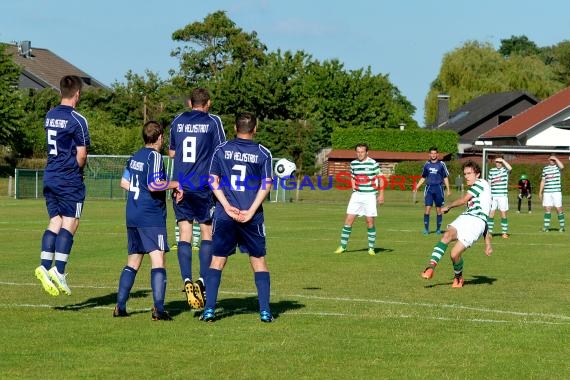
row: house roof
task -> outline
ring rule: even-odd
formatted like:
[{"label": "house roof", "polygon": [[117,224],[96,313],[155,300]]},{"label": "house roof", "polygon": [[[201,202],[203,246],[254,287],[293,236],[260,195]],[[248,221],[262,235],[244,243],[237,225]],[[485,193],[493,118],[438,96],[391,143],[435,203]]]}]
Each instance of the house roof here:
[{"label": "house roof", "polygon": [[481,135],[481,138],[501,138],[518,137],[539,124],[567,109],[570,108],[570,86],[528,109]]},{"label": "house roof", "polygon": [[51,88],[59,90],[59,83],[61,78],[66,75],[76,75],[83,79],[84,84],[89,88],[106,88],[106,86],[72,64],[49,50],[44,48],[32,47],[30,56],[25,56],[19,52],[19,46],[12,44],[5,44],[6,48],[6,54],[10,55],[13,61],[22,68],[22,74],[21,82],[29,83],[33,83],[33,86],[28,86],[24,84],[24,88],[30,87],[37,88]]},{"label": "house roof", "polygon": [[[427,161],[429,157],[427,152],[400,152],[380,151],[368,150],[368,156],[378,161]],[[356,159],[356,154],[354,150],[332,150],[328,155],[328,159],[347,160]],[[441,153],[440,151],[439,156],[445,161],[451,159],[451,153]]]},{"label": "house roof", "polygon": [[522,100],[526,100],[533,104],[537,104],[539,100],[526,92],[519,91],[507,92],[485,95],[478,97],[449,114],[449,120],[439,129],[453,130],[460,134],[479,124],[483,121],[500,113]]}]

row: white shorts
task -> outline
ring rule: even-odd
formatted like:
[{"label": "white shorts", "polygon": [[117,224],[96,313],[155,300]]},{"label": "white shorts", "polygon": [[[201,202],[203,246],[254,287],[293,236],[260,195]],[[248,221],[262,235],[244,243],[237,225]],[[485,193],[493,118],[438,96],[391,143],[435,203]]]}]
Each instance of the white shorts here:
[{"label": "white shorts", "polygon": [[509,206],[508,197],[504,196],[499,196],[497,197],[492,197],[491,207],[491,211],[495,211],[495,210],[499,209],[499,211],[505,212],[509,210]]},{"label": "white shorts", "polygon": [[542,206],[545,207],[554,207],[558,208],[562,207],[562,196],[561,192],[554,192],[550,193],[543,193],[543,197]]},{"label": "white shorts", "polygon": [[353,192],[350,199],[349,203],[347,207],[347,214],[354,215],[372,217],[377,217],[377,193],[371,193]]},{"label": "white shorts", "polygon": [[454,227],[457,231],[457,239],[467,248],[473,245],[483,234],[486,226],[486,222],[479,218],[474,216],[461,214],[453,222],[448,225]]}]

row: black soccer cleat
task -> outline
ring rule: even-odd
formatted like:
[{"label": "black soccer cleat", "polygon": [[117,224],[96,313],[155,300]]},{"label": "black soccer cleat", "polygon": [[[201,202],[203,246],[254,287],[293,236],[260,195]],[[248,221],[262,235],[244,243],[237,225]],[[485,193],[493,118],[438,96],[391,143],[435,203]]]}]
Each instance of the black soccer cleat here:
[{"label": "black soccer cleat", "polygon": [[113,317],[129,317],[129,315],[126,310],[127,309],[122,309],[117,305],[114,310],[113,313]]},{"label": "black soccer cleat", "polygon": [[153,308],[152,311],[152,320],[155,321],[163,320],[164,321],[172,321],[173,319],[169,314],[167,311],[159,311],[155,308]]}]

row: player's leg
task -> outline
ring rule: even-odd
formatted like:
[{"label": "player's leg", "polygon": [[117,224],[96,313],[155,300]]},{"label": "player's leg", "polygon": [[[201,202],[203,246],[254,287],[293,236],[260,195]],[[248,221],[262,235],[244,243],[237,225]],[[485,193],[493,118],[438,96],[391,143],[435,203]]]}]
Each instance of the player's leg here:
[{"label": "player's leg", "polygon": [[506,197],[501,197],[499,201],[499,209],[501,216],[501,233],[503,238],[507,238],[509,237],[508,232],[509,228],[508,217],[507,213],[509,208],[508,205],[508,198]]},{"label": "player's leg", "polygon": [[492,235],[494,227],[494,216],[496,211],[498,207],[498,203],[496,198],[492,197],[491,207],[487,220],[488,229],[488,233]]},{"label": "player's leg", "polygon": [[48,271],[50,277],[54,284],[58,287],[59,291],[67,295],[71,295],[71,290],[68,285],[66,279],[67,274],[65,269],[70,255],[74,240],[74,235],[79,227],[79,219],[81,215],[83,207],[83,202],[78,202],[60,199],[61,227],[57,235],[55,242],[55,266]]},{"label": "player's leg", "polygon": [[117,302],[113,314],[114,317],[124,317],[128,316],[126,308],[126,304],[130,295],[131,289],[134,284],[136,277],[144,256],[142,253],[142,247],[138,233],[137,228],[127,228],[128,251],[127,264],[121,271],[117,293]]},{"label": "player's leg", "polygon": [[347,246],[350,236],[352,229],[352,225],[357,215],[360,211],[363,206],[360,200],[360,196],[358,192],[353,192],[350,199],[348,204],[347,209],[345,220],[341,232],[340,241],[340,245],[335,251],[335,253],[342,253],[346,251]]},{"label": "player's leg", "polygon": [[518,198],[517,213],[520,213],[521,209],[522,200],[523,196],[522,193],[519,193]]},{"label": "player's leg", "polygon": [[429,279],[432,278],[436,267],[446,251],[450,242],[457,240],[457,229],[460,224],[461,226],[461,216],[451,223],[443,234],[441,239],[433,248],[428,266],[422,273],[422,277],[425,279]]},{"label": "player's leg", "polygon": [[254,281],[257,289],[260,315],[260,321],[268,323],[272,322],[274,319],[270,309],[270,273],[265,259],[266,253],[266,247],[265,226],[262,224],[253,225],[252,223],[247,225],[239,225],[238,242],[240,249],[243,247],[249,254],[250,265],[254,273]]},{"label": "player's leg", "polygon": [[555,209],[556,208],[558,217],[559,227],[559,231],[564,233],[565,229],[565,215],[563,211],[562,204],[562,196],[561,192],[558,192],[553,194],[553,199]]},{"label": "player's leg", "polygon": [[215,321],[215,310],[223,269],[226,265],[227,259],[230,255],[234,253],[237,245],[237,221],[219,219],[214,221],[213,227],[213,231],[212,250],[213,253],[210,265],[205,278],[205,285],[208,292],[208,296],[205,301],[204,311],[200,317],[200,320],[207,322]]},{"label": "player's leg", "polygon": [[426,189],[424,191],[424,199],[425,209],[423,217],[424,230],[422,234],[427,235],[430,233],[430,216],[431,208],[434,203],[434,194],[430,191],[430,187],[426,185]]},{"label": "player's leg", "polygon": [[533,195],[529,194],[527,196],[528,210],[529,214],[530,213],[532,212],[531,205],[531,200],[532,196]]},{"label": "player's leg", "polygon": [[49,294],[53,296],[59,296],[59,291],[57,287],[50,278],[48,271],[52,266],[55,255],[55,242],[59,231],[61,227],[62,219],[59,213],[59,207],[57,198],[48,186],[45,186],[43,191],[46,203],[46,207],[50,218],[48,225],[42,237],[40,259],[40,265],[35,269],[34,273],[36,277],[41,283],[44,290]]},{"label": "player's leg", "polygon": [[153,250],[149,255],[151,262],[151,270],[150,277],[151,287],[153,294],[153,301],[152,320],[155,321],[162,320],[169,321],[173,319],[164,308],[165,294],[166,294],[167,276],[164,260],[164,256],[165,252],[161,250]]},{"label": "player's leg", "polygon": [[452,288],[459,288],[463,287],[464,282],[463,273],[463,268],[464,262],[462,257],[462,253],[464,252],[466,248],[461,240],[458,240],[453,247],[450,253],[451,260],[453,265],[454,277]]},{"label": "player's leg", "polygon": [[551,210],[553,205],[551,193],[544,193],[543,196],[543,205],[545,212],[544,211],[543,224],[543,229],[541,229],[545,232],[548,232],[550,228],[551,218]]},{"label": "player's leg", "polygon": [[444,190],[442,186],[439,186],[437,190],[434,195],[434,201],[436,208],[436,234],[441,234],[441,228],[443,217],[443,213],[441,209],[444,204]]}]

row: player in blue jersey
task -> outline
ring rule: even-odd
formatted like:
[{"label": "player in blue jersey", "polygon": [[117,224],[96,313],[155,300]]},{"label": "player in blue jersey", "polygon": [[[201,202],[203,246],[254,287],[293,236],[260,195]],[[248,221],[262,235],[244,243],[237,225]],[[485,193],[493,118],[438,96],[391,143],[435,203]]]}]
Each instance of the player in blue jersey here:
[{"label": "player in blue jersey", "polygon": [[168,312],[164,310],[164,302],[167,278],[164,253],[169,251],[166,228],[166,190],[173,189],[173,197],[177,202],[182,199],[183,191],[179,190],[179,183],[175,180],[169,180],[166,176],[162,157],[160,153],[164,140],[164,129],[161,124],[154,121],[148,121],[143,128],[143,138],[145,146],[128,159],[121,181],[121,187],[128,191],[126,207],[126,220],[128,244],[128,254],[127,263],[120,275],[117,297],[117,304],[113,313],[114,317],[127,317],[126,304],[132,287],[145,254],[149,255],[151,262],[151,286],[153,293],[154,306],[152,310],[152,320],[172,320]]},{"label": "player in blue jersey", "polygon": [[43,193],[45,198],[49,220],[49,224],[43,235],[41,245],[41,263],[35,270],[35,275],[40,281],[45,291],[52,296],[57,296],[62,292],[67,295],[71,295],[71,291],[67,283],[65,270],[73,243],[73,239],[78,227],[85,197],[85,186],[83,180],[83,171],[87,158],[87,149],[90,144],[90,139],[87,120],[79,113],[75,109],[80,99],[82,88],[82,80],[76,76],[64,76],[60,82],[61,101],[59,105],[47,112],[44,125],[47,141],[48,155],[43,180]]},{"label": "player in blue jersey", "polygon": [[435,204],[437,216],[436,223],[436,234],[441,234],[441,227],[443,215],[441,208],[444,204],[444,192],[443,187],[444,183],[447,191],[447,196],[451,195],[449,183],[449,172],[444,162],[438,159],[438,147],[430,147],[429,158],[424,165],[422,173],[422,177],[418,182],[416,188],[412,191],[417,192],[418,188],[426,181],[426,185],[424,191],[425,206],[424,221],[424,234],[427,235],[430,233],[429,223],[430,225],[430,215],[431,207]]},{"label": "player in blue jersey", "polygon": [[215,317],[215,308],[223,269],[229,256],[235,253],[239,245],[240,251],[248,253],[258,294],[261,322],[273,322],[269,304],[270,294],[270,273],[265,259],[266,251],[266,239],[262,203],[267,197],[272,186],[272,156],[268,149],[252,140],[256,131],[257,119],[252,113],[243,113],[237,116],[235,126],[237,137],[219,146],[213,156],[210,170],[213,190],[217,200],[213,230],[213,254],[211,263],[206,276],[207,297],[204,311],[200,318],[203,321],[213,321]]},{"label": "player in blue jersey", "polygon": [[[204,306],[205,289],[203,277],[210,264],[212,252],[212,213],[214,205],[212,192],[208,184],[209,167],[214,150],[217,146],[226,141],[224,129],[220,118],[208,112],[211,104],[210,95],[207,89],[197,88],[192,91],[189,101],[190,111],[186,111],[176,116],[170,125],[170,133],[169,156],[174,158],[174,164],[173,177],[179,181],[184,191],[184,197],[182,202],[173,204],[174,211],[179,229],[179,237],[177,248],[180,270],[188,303],[193,308],[199,308]],[[199,222],[201,234],[201,244],[199,250],[200,272],[200,278],[193,283],[192,270],[192,229],[193,221]]]}]

